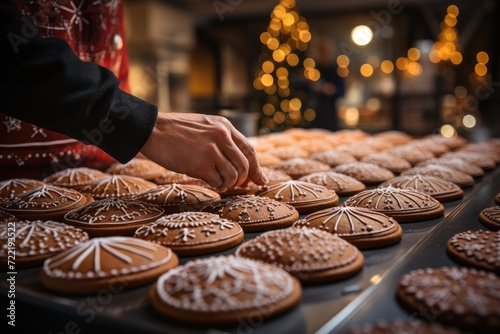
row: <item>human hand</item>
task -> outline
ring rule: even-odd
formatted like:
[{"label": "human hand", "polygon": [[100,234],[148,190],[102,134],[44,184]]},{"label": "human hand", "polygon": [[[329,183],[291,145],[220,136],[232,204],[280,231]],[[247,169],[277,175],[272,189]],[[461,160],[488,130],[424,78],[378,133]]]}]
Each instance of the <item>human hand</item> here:
[{"label": "human hand", "polygon": [[249,180],[261,185],[268,182],[261,170],[253,147],[245,137],[224,117],[190,113],[165,113],[159,112],[155,126],[148,140],[140,152],[146,157],[170,170],[201,179],[220,191],[236,186],[245,185]]}]

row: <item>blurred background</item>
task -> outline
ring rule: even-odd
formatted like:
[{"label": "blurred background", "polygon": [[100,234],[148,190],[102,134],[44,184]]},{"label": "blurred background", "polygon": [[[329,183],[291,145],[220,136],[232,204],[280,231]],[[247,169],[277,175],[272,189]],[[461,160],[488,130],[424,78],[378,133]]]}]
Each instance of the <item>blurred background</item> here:
[{"label": "blurred background", "polygon": [[493,0],[457,1],[433,0],[274,0],[125,0],[127,39],[130,61],[130,84],[134,94],[159,106],[162,111],[193,112],[225,115],[247,136],[279,131],[292,127],[318,127],[332,130],[357,128],[371,133],[394,129],[417,136],[436,132],[449,137],[459,134],[475,141],[500,135],[500,93],[499,42],[493,31],[500,31],[499,3]]}]

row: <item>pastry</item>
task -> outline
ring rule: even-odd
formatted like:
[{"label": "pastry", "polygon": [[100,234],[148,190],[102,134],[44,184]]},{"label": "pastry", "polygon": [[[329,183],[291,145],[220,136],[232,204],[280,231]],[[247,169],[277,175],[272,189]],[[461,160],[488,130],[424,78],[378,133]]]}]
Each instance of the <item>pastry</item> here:
[{"label": "pastry", "polygon": [[496,166],[495,160],[486,153],[475,152],[463,151],[453,151],[455,152],[450,152],[443,155],[443,158],[459,158],[467,161],[480,167],[484,170],[490,170],[495,168]]},{"label": "pastry", "polygon": [[464,197],[464,192],[460,187],[454,183],[437,177],[426,175],[417,174],[413,175],[400,176],[383,183],[379,186],[381,188],[390,186],[403,189],[413,189],[427,194],[439,201],[442,202],[452,201]]},{"label": "pastry", "polygon": [[274,183],[282,182],[285,181],[292,180],[292,177],[284,173],[271,168],[263,167],[261,167],[261,170],[265,176],[269,179],[269,184]]},{"label": "pastry", "polygon": [[185,184],[175,184],[167,184],[158,186],[145,191],[135,196],[134,199],[158,205],[164,209],[166,213],[175,213],[187,211],[196,211],[210,203],[220,200],[220,195],[216,192],[200,186]]},{"label": "pastry", "polygon": [[366,186],[361,182],[347,175],[334,172],[322,172],[310,174],[300,178],[299,181],[302,181],[319,185],[327,188],[336,192],[340,196],[350,196],[360,192],[366,189]]},{"label": "pastry", "polygon": [[312,173],[319,172],[330,171],[330,166],[321,162],[309,159],[297,158],[293,158],[281,162],[275,169],[284,173],[290,176],[294,179],[297,179],[301,177]]},{"label": "pastry", "polygon": [[500,229],[500,206],[494,206],[496,207],[491,207],[483,209],[480,213],[479,216],[479,221],[486,227],[491,230],[495,231],[499,231]]},{"label": "pastry", "polygon": [[462,264],[479,269],[490,271],[500,276],[500,231],[495,232],[479,230],[480,231],[467,231],[456,234],[448,240],[447,247],[447,252],[450,257],[456,261]]},{"label": "pastry", "polygon": [[384,152],[380,152],[382,153],[377,153],[366,156],[360,160],[363,162],[374,164],[389,170],[395,174],[398,174],[402,172],[411,168],[413,166],[409,162],[402,158],[398,156]]},{"label": "pastry", "polygon": [[434,164],[430,164],[423,167],[415,167],[411,169],[401,173],[402,176],[419,174],[423,175],[434,176],[454,183],[463,188],[473,186],[475,181],[472,176],[451,168],[441,165]]},{"label": "pastry", "polygon": [[455,150],[460,148],[466,145],[468,141],[464,138],[459,136],[453,137],[445,137],[439,134],[435,134],[433,135],[429,135],[423,138],[427,139],[431,139],[434,142],[440,143],[444,144],[450,148],[450,150]]},{"label": "pastry", "polygon": [[169,270],[178,265],[178,258],[170,249],[147,241],[129,237],[105,237],[91,239],[50,258],[45,260],[41,273],[41,282],[47,289],[67,294],[95,294],[103,289],[107,290],[112,288],[116,292],[150,283]]},{"label": "pastry", "polygon": [[378,133],[373,136],[375,138],[381,138],[390,142],[397,146],[406,144],[413,140],[413,137],[404,132],[395,130],[388,130],[390,131],[386,131]]},{"label": "pastry", "polygon": [[1,202],[23,192],[44,185],[44,183],[33,179],[26,179],[20,178],[18,179],[13,179],[2,181],[0,183],[0,202]]},{"label": "pastry", "polygon": [[143,225],[154,221],[159,218],[164,214],[164,210],[160,207],[153,204],[131,199],[111,197],[96,201],[69,212],[64,217],[63,222],[80,228],[87,232],[91,236],[133,235],[136,229]]},{"label": "pastry", "polygon": [[[19,221],[15,223],[15,238],[13,242],[15,245],[15,268],[17,269],[37,266],[42,264],[44,260],[56,254],[74,246],[89,240],[89,236],[83,231],[74,227],[59,222],[35,220],[36,221]],[[0,251],[0,263],[3,269],[8,268],[9,258],[9,236],[10,229],[13,225],[6,223],[0,224],[0,244],[2,245]]]},{"label": "pastry", "polygon": [[244,231],[261,231],[286,227],[291,225],[299,218],[299,214],[293,206],[265,197],[261,197],[252,195],[239,195],[225,198],[218,202],[210,204],[201,210],[219,215],[222,218],[239,223]]},{"label": "pastry", "polygon": [[414,166],[419,163],[423,161],[435,158],[435,155],[431,152],[427,150],[410,146],[412,145],[403,145],[405,146],[400,146],[384,151],[386,152],[400,157],[404,159]]},{"label": "pastry", "polygon": [[367,146],[375,150],[376,151],[381,151],[389,149],[395,146],[395,144],[383,138],[373,137],[374,136],[367,138],[362,141],[362,144]]},{"label": "pastry", "polygon": [[359,181],[367,185],[378,184],[391,179],[394,178],[394,174],[387,169],[378,166],[374,164],[363,162],[354,162],[337,166],[332,170],[335,172],[347,175],[354,178]]},{"label": "pastry", "polygon": [[6,212],[2,210],[0,210],[0,223],[11,222],[15,222],[19,220],[13,215]]},{"label": "pastry", "polygon": [[294,223],[293,227],[304,227],[318,229],[337,235],[361,249],[365,249],[385,247],[399,242],[402,237],[402,230],[398,222],[382,213],[363,208],[342,206],[327,209],[315,212]]},{"label": "pastry", "polygon": [[19,219],[26,220],[52,220],[61,221],[65,214],[70,211],[93,201],[92,199],[74,190],[50,185],[43,185],[21,193],[0,204],[0,209],[14,215]]},{"label": "pastry", "polygon": [[112,165],[105,171],[110,174],[123,175],[127,175],[136,177],[151,181],[165,173],[166,169],[152,161],[145,159],[135,158],[124,164],[116,163]]},{"label": "pastry", "polygon": [[283,160],[286,160],[294,158],[307,158],[309,154],[306,150],[292,146],[280,146],[282,147],[277,147],[269,150],[267,153],[274,155]]},{"label": "pastry", "polygon": [[264,233],[240,245],[236,252],[236,256],[247,258],[274,265],[289,272],[303,283],[314,284],[336,281],[352,276],[362,269],[364,260],[362,253],[354,246],[339,237],[317,229],[295,228],[277,230]]},{"label": "pastry", "polygon": [[239,195],[245,195],[259,188],[259,186],[254,183],[250,181],[249,181],[247,185],[242,187],[243,186],[234,186],[223,191],[218,192],[220,196],[224,198],[227,197]]},{"label": "pastry", "polygon": [[348,152],[339,150],[327,150],[329,151],[318,152],[310,155],[309,158],[318,161],[322,162],[329,165],[330,167],[334,167],[343,164],[358,161],[353,155]]},{"label": "pastry", "polygon": [[479,177],[484,175],[484,172],[482,168],[478,166],[468,162],[465,160],[458,158],[449,157],[447,158],[432,159],[421,162],[416,166],[421,167],[426,166],[430,164],[435,164],[440,165],[456,170],[460,171],[473,177]]},{"label": "pastry", "polygon": [[102,199],[110,197],[131,197],[149,189],[156,187],[156,184],[145,180],[141,178],[125,175],[109,175],[95,181],[81,190],[81,192],[89,195],[96,199]]},{"label": "pastry", "polygon": [[337,150],[347,152],[353,156],[357,159],[360,160],[365,157],[372,154],[377,153],[377,151],[373,148],[364,144],[361,142],[362,143],[357,143],[340,145],[335,148]]},{"label": "pastry", "polygon": [[283,160],[272,154],[262,152],[258,152],[257,154],[257,158],[260,166],[263,167],[267,167],[274,168]]},{"label": "pastry", "polygon": [[70,188],[79,191],[83,189],[86,186],[97,180],[108,175],[98,170],[85,167],[81,167],[77,168],[69,168],[55,173],[42,180],[46,183],[61,187]]},{"label": "pastry", "polygon": [[461,334],[461,332],[453,328],[444,327],[437,323],[429,323],[412,318],[409,320],[379,321],[378,323],[365,325],[358,327],[347,332],[347,334]]},{"label": "pastry", "polygon": [[385,188],[379,188],[371,190],[366,190],[349,198],[344,204],[346,206],[353,206],[365,208],[377,211],[393,218],[400,223],[427,220],[443,216],[444,212],[444,207],[436,200],[427,194],[411,189],[401,189],[390,186]]},{"label": "pastry", "polygon": [[450,151],[449,147],[443,143],[437,142],[429,138],[424,138],[420,139],[417,139],[412,141],[407,145],[428,151],[432,153],[437,157],[438,157]]},{"label": "pastry", "polygon": [[151,223],[142,226],[136,230],[134,237],[153,242],[171,248],[178,256],[193,256],[207,254],[221,251],[232,247],[242,242],[244,237],[243,229],[236,223],[219,217],[218,215],[204,212],[184,212],[164,216]]},{"label": "pastry", "polygon": [[230,256],[222,256],[196,260],[174,269],[159,277],[156,283],[150,290],[150,299],[153,306],[160,313],[172,319],[207,327],[212,326],[218,326],[237,325],[241,319],[247,319],[257,317],[261,320],[265,320],[289,310],[299,303],[302,291],[299,282],[283,270],[274,266],[247,259]]},{"label": "pastry", "polygon": [[308,213],[338,205],[339,203],[339,197],[334,191],[322,186],[295,180],[288,181],[269,185],[255,192],[255,195],[266,197],[288,204],[296,208],[299,213]]},{"label": "pastry", "polygon": [[431,269],[431,268],[415,270],[403,276],[399,283],[397,290],[398,299],[409,311],[424,314],[441,323],[455,326],[464,331],[472,331],[476,333],[499,333],[500,327],[500,278],[491,273],[479,270],[462,267],[443,267]]},{"label": "pastry", "polygon": [[165,171],[163,174],[155,178],[153,182],[159,185],[176,183],[179,184],[189,184],[196,185],[208,188],[211,188],[207,183],[200,179],[191,177],[185,174],[182,174],[170,171]]},{"label": "pastry", "polygon": [[478,143],[468,144],[461,148],[459,152],[477,152],[481,153],[486,154],[495,161],[496,164],[500,163],[500,147],[499,145],[495,145],[493,142],[489,141],[490,142],[482,142]]}]

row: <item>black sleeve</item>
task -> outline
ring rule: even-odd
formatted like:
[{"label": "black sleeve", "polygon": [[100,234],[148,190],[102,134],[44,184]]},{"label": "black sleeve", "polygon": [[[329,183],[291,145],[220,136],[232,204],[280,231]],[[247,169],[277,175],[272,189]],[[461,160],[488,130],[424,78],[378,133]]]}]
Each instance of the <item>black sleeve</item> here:
[{"label": "black sleeve", "polygon": [[67,135],[88,144],[96,145],[121,162],[127,162],[142,148],[153,129],[158,112],[157,107],[126,93],[118,88],[119,82],[112,72],[96,64],[81,61],[73,52],[71,48],[64,40],[57,38],[41,38],[35,26],[8,0],[0,0],[0,112],[44,128]]}]

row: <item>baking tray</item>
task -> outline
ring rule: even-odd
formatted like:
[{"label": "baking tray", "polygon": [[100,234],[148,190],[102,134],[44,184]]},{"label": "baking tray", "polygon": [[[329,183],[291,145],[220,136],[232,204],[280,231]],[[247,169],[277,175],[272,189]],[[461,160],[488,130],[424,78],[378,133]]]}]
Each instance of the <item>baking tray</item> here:
[{"label": "baking tray", "polygon": [[[17,324],[31,328],[35,316],[43,317],[44,321],[35,325],[39,332],[56,333],[64,332],[95,333],[99,332],[142,333],[204,333],[211,334],[234,333],[240,334],[255,333],[324,333],[345,331],[354,324],[360,324],[380,319],[405,318],[410,317],[396,302],[394,296],[396,283],[401,275],[414,268],[455,264],[444,253],[446,241],[454,233],[467,229],[479,229],[480,225],[477,221],[477,214],[482,208],[493,205],[493,197],[499,190],[500,172],[495,170],[478,179],[473,187],[465,188],[465,198],[444,204],[446,217],[420,222],[402,224],[403,238],[399,244],[385,248],[362,251],[365,258],[364,268],[360,273],[344,281],[321,285],[304,287],[300,304],[288,313],[273,319],[267,319],[257,316],[241,320],[238,326],[227,328],[203,328],[177,323],[156,313],[148,302],[147,296],[150,286],[141,287],[119,293],[104,291],[100,294],[82,297],[57,295],[45,289],[40,283],[39,268],[18,271],[16,281]],[[7,283],[3,272],[0,287],[2,294],[2,309],[6,302]],[[260,233],[246,233],[245,240],[253,238]],[[214,255],[234,254],[235,248]],[[181,265],[194,258],[180,258]]]}]

